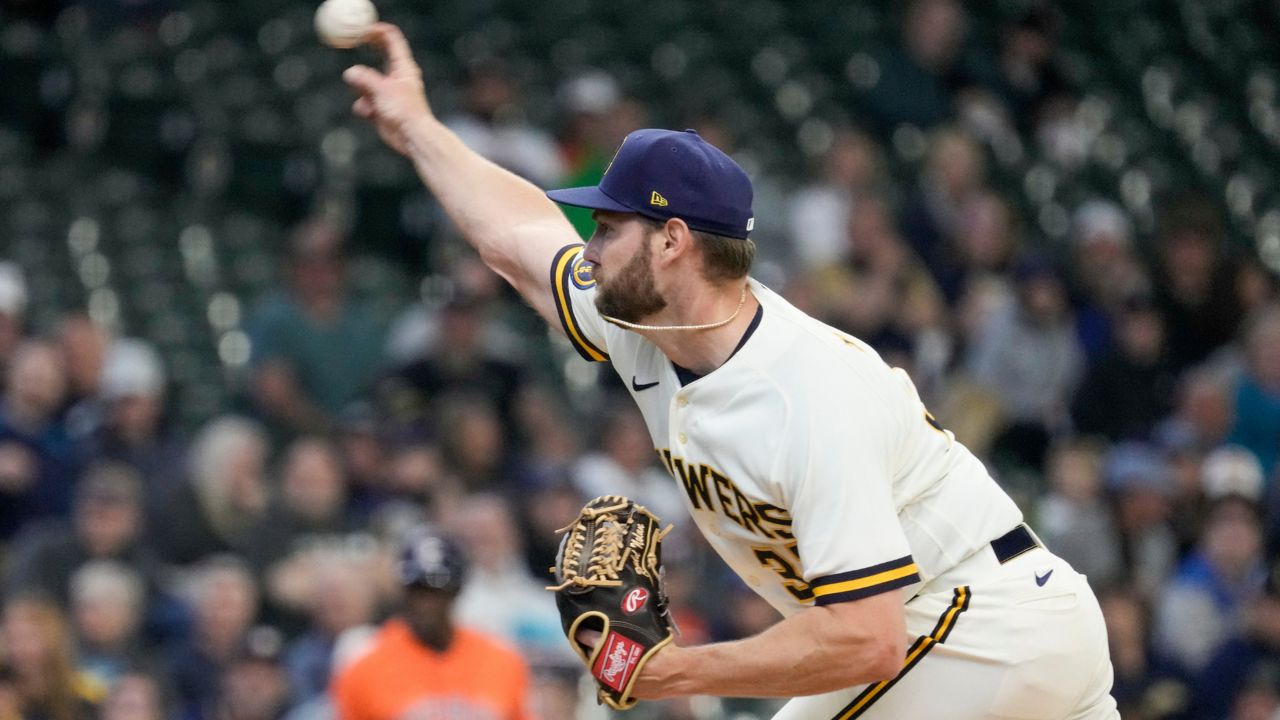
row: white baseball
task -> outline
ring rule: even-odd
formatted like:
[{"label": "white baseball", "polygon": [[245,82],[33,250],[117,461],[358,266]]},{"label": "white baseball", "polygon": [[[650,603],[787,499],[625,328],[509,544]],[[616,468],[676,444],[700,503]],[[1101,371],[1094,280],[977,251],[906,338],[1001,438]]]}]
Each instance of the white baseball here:
[{"label": "white baseball", "polygon": [[334,48],[347,49],[359,46],[378,17],[376,9],[370,0],[325,0],[318,8],[315,15],[315,27],[317,33],[324,43]]}]

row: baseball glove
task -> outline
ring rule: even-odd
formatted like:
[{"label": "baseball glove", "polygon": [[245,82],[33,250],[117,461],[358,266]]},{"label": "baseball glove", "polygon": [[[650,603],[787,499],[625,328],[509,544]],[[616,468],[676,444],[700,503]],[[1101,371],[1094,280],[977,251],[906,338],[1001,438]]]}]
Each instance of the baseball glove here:
[{"label": "baseball glove", "polygon": [[[547,588],[554,591],[564,630],[572,646],[597,681],[599,700],[618,710],[630,709],[638,702],[629,696],[637,676],[649,658],[673,639],[674,629],[663,587],[660,554],[661,541],[672,527],[661,528],[659,519],[642,506],[623,496],[602,496],[587,503],[575,521],[564,529],[556,564],[552,569],[558,584]],[[586,630],[600,633],[593,647],[583,642],[578,632]]]}]

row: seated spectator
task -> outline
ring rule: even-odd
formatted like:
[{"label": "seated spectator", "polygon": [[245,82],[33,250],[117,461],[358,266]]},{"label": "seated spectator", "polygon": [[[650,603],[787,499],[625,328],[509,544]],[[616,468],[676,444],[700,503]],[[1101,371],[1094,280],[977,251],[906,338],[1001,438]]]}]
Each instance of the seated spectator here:
[{"label": "seated spectator", "polygon": [[445,118],[443,122],[451,128],[467,146],[493,162],[543,188],[556,187],[565,173],[565,168],[554,140],[548,133],[528,122],[520,105],[519,85],[513,81],[512,68],[496,58],[473,59],[467,68],[463,111]]},{"label": "seated spectator", "polygon": [[549,577],[533,578],[526,568],[513,513],[507,502],[495,495],[474,495],[467,499],[451,520],[468,560],[468,573],[457,601],[454,616],[457,622],[492,633],[518,648],[527,660],[536,664],[558,664],[576,659],[564,638],[553,596],[544,589]]},{"label": "seated spectator", "polygon": [[268,500],[264,475],[268,449],[266,435],[256,423],[236,416],[223,416],[209,421],[195,438],[190,455],[189,478],[177,487],[166,503],[167,512],[156,520],[156,538],[154,545],[167,562],[177,564],[190,564],[212,554],[242,549],[248,541],[253,528],[266,511]]},{"label": "seated spectator", "polygon": [[366,653],[339,672],[331,689],[340,720],[392,720],[409,716],[483,716],[501,720],[522,720],[529,717],[529,671],[525,662],[513,651],[479,632],[456,626],[450,616],[467,572],[460,548],[435,531],[421,526],[406,538],[397,572],[404,593],[397,615],[385,624]]},{"label": "seated spectator", "polygon": [[165,418],[165,371],[159,355],[149,343],[139,339],[128,338],[115,341],[108,347],[100,389],[103,406],[102,422],[90,443],[89,455],[118,461],[133,466],[142,478],[147,517],[159,517],[165,510],[163,504],[182,480],[182,473],[175,469],[186,466],[185,446],[172,430]]},{"label": "seated spectator", "polygon": [[113,560],[127,565],[142,575],[148,595],[156,593],[158,562],[156,554],[144,541],[140,486],[136,473],[129,467],[111,463],[99,463],[90,467],[76,487],[72,522],[55,522],[34,526],[22,536],[8,570],[5,586],[10,593],[25,590],[35,590],[49,595],[64,605],[70,600],[71,578],[85,564],[97,560]]},{"label": "seated spectator", "polygon": [[97,560],[84,565],[72,576],[70,606],[79,652],[79,668],[81,673],[110,690],[132,669],[141,663],[143,648],[139,634],[146,606],[145,588],[141,577],[128,566],[117,561]]},{"label": "seated spectator", "polygon": [[27,285],[21,269],[16,263],[8,261],[0,261],[0,392],[4,391],[7,385],[11,360],[23,340],[25,333],[25,317],[28,300]]},{"label": "seated spectator", "polygon": [[1025,135],[1031,135],[1039,123],[1054,115],[1072,110],[1075,104],[1072,88],[1056,58],[1060,21],[1056,6],[1049,3],[1034,3],[1001,28],[998,73],[995,89],[1010,115],[1017,122],[1019,131]]},{"label": "seated spectator", "polygon": [[631,402],[610,404],[603,416],[598,435],[600,446],[598,450],[581,456],[571,471],[572,482],[582,496],[589,498],[612,494],[625,495],[646,506],[665,521],[673,521],[686,515],[680,488],[660,465],[643,418]]},{"label": "seated spectator", "polygon": [[1190,368],[1182,374],[1175,395],[1175,406],[1172,414],[1162,420],[1154,430],[1156,442],[1169,447],[1182,447],[1197,454],[1203,454],[1225,442],[1236,420],[1234,401],[1234,384],[1224,372],[1205,366]]},{"label": "seated spectator", "polygon": [[1267,577],[1262,594],[1250,601],[1244,611],[1242,625],[1214,653],[1195,680],[1195,718],[1207,720],[1230,717],[1233,706],[1257,668],[1270,664],[1280,666],[1280,577],[1274,567]]},{"label": "seated spectator", "polygon": [[1272,305],[1250,320],[1245,338],[1246,372],[1236,385],[1235,396],[1236,417],[1229,440],[1252,451],[1262,463],[1266,478],[1274,478],[1280,463],[1280,389],[1280,305]]},{"label": "seated spectator", "polygon": [[442,398],[452,393],[467,393],[483,398],[498,409],[507,432],[514,428],[514,404],[525,374],[521,366],[491,352],[485,341],[486,313],[492,304],[477,296],[457,296],[445,303],[438,312],[439,336],[423,356],[378,381],[376,395],[383,412],[398,425],[428,425]]},{"label": "seated spectator", "polygon": [[1159,420],[1172,411],[1178,372],[1166,355],[1164,320],[1149,297],[1135,296],[1126,301],[1118,315],[1113,348],[1088,370],[1076,394],[1071,410],[1077,431],[1087,434],[1100,435],[1112,441],[1148,439]]},{"label": "seated spectator", "polygon": [[940,292],[931,275],[899,235],[889,208],[881,197],[865,196],[852,213],[844,251],[834,263],[816,269],[813,275],[818,297],[814,310],[817,315],[834,326],[857,336],[883,352],[883,346],[897,338],[908,344],[921,334],[939,328],[943,322],[945,310]]},{"label": "seated spectator", "polygon": [[1174,480],[1165,458],[1151,446],[1138,443],[1122,443],[1111,450],[1104,459],[1104,478],[1113,499],[1117,530],[1120,534],[1122,556],[1127,576],[1137,591],[1148,597],[1160,597],[1179,557],[1177,537],[1170,525],[1171,501],[1175,491]]},{"label": "seated spectator", "polygon": [[328,441],[314,437],[303,437],[289,444],[279,471],[279,493],[264,515],[246,534],[244,553],[254,570],[268,579],[293,557],[312,550],[341,547],[346,535],[357,530],[346,514],[348,483],[339,457],[335,449]]},{"label": "seated spectator", "polygon": [[61,357],[52,345],[29,340],[16,349],[9,365],[5,392],[0,401],[0,541],[9,540],[27,521],[48,517],[66,517],[69,513],[71,489],[79,470],[79,450],[58,418],[67,392],[66,370]]},{"label": "seated spectator", "polygon": [[1211,198],[1193,193],[1175,197],[1160,215],[1162,221],[1156,246],[1159,250],[1158,268],[1155,274],[1157,298],[1168,327],[1169,354],[1175,366],[1180,369],[1199,363],[1235,337],[1243,317],[1235,286],[1236,263],[1227,253],[1226,241],[1227,233],[1221,213]]},{"label": "seated spectator", "polygon": [[285,637],[276,629],[269,626],[255,626],[248,631],[240,647],[222,672],[219,692],[213,703],[198,716],[188,716],[189,720],[280,720],[292,702],[288,677],[282,662]]},{"label": "seated spectator", "polygon": [[1049,491],[1040,499],[1036,511],[1036,530],[1047,546],[1079,572],[1087,576],[1094,587],[1109,587],[1122,579],[1123,569],[1118,535],[1109,505],[1102,491],[1101,455],[1098,446],[1086,441],[1076,441],[1055,446],[1048,457],[1047,470]]},{"label": "seated spectator", "polygon": [[119,678],[100,708],[99,720],[171,720],[172,716],[164,695],[162,686],[155,676],[142,672],[134,671]]},{"label": "seated spectator", "polygon": [[95,432],[102,419],[102,409],[100,395],[105,356],[110,340],[107,332],[86,314],[73,313],[61,319],[57,328],[56,339],[67,373],[67,394],[63,409],[63,421],[71,435],[77,439],[84,438]]},{"label": "seated spectator", "polygon": [[1108,200],[1092,199],[1077,207],[1072,219],[1072,239],[1070,264],[1073,299],[1077,307],[1077,322],[1083,347],[1090,360],[1095,360],[1111,347],[1112,318],[1130,297],[1150,292],[1150,281],[1134,253],[1132,221],[1120,206]]},{"label": "seated spectator", "polygon": [[272,426],[288,434],[321,432],[329,428],[340,411],[367,390],[381,368],[382,332],[370,311],[350,297],[347,287],[341,236],[334,228],[316,220],[299,225],[291,235],[288,265],[289,289],[266,297],[251,314],[247,326],[252,345],[252,394],[257,408]]},{"label": "seated spectator", "polygon": [[918,177],[918,184],[902,218],[901,228],[904,236],[912,248],[934,275],[948,303],[954,303],[964,290],[958,241],[966,225],[975,226],[969,232],[975,235],[988,235],[995,223],[980,223],[970,207],[986,194],[986,164],[981,148],[972,136],[958,128],[944,128],[932,133],[925,167]]},{"label": "seated spectator", "polygon": [[78,672],[71,630],[62,612],[54,602],[35,595],[20,594],[7,601],[0,616],[0,648],[4,648],[4,660],[12,672],[20,703],[20,718],[47,718],[51,720],[93,720],[96,716],[96,709],[106,694],[106,687]]},{"label": "seated spectator", "polygon": [[220,693],[220,678],[242,647],[247,633],[258,615],[259,594],[251,572],[241,559],[230,555],[216,555],[206,559],[196,568],[188,598],[194,622],[187,637],[178,642],[171,650],[167,666],[177,697],[181,717],[199,719],[214,704]]},{"label": "seated spectator", "polygon": [[325,693],[333,673],[336,648],[340,637],[352,628],[371,627],[377,607],[378,596],[374,581],[363,565],[340,553],[329,551],[313,555],[307,607],[310,622],[307,630],[287,646],[285,661],[295,702],[300,705],[317,701],[327,701]]},{"label": "seated spectator", "polygon": [[1190,684],[1177,666],[1166,659],[1152,646],[1150,634],[1150,609],[1137,590],[1118,587],[1099,594],[1099,600],[1107,629],[1111,660],[1114,672],[1112,691],[1122,718],[1165,719],[1182,718],[1193,699]]},{"label": "seated spectator", "polygon": [[963,54],[963,44],[968,28],[968,18],[963,5],[953,0],[915,0],[905,5],[902,18],[900,42],[878,57],[881,76],[866,98],[868,108],[881,132],[890,132],[902,122],[921,128],[933,127],[955,116],[957,95],[975,84],[976,74],[971,64]]},{"label": "seated spectator", "polygon": [[876,142],[864,133],[846,130],[837,133],[823,158],[819,178],[795,192],[789,200],[787,209],[790,238],[799,266],[804,269],[813,269],[839,261],[847,253],[850,221],[858,203],[865,197],[876,195],[884,179],[883,160]]},{"label": "seated spectator", "polygon": [[471,395],[445,397],[438,409],[438,424],[443,430],[441,449],[448,469],[468,492],[495,490],[503,487],[515,474],[510,464],[512,458],[508,453],[510,444],[496,408],[483,397]]},{"label": "seated spectator", "polygon": [[1169,588],[1163,593],[1156,608],[1155,642],[1192,674],[1202,671],[1216,650],[1240,629],[1245,609],[1260,592],[1265,573],[1263,561],[1260,520],[1256,501],[1259,488],[1254,487],[1248,495],[1233,493],[1216,498],[1210,498],[1211,506],[1200,545],[1181,565]]},{"label": "seated spectator", "polygon": [[1022,425],[1051,433],[1061,428],[1066,420],[1069,401],[1083,372],[1083,355],[1075,329],[1063,279],[1053,263],[1043,258],[1029,258],[1020,265],[1017,275],[1017,302],[991,318],[970,347],[968,363],[972,376],[1000,396],[1008,421],[1013,425]]}]

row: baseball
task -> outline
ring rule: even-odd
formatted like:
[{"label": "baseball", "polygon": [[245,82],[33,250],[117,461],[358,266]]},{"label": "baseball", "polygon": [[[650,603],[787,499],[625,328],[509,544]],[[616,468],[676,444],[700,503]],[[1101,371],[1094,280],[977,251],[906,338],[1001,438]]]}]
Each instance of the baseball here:
[{"label": "baseball", "polygon": [[369,30],[378,18],[376,9],[370,0],[325,0],[317,9],[315,17],[315,26],[317,33],[324,43],[334,48],[345,49],[353,48],[361,44]]}]

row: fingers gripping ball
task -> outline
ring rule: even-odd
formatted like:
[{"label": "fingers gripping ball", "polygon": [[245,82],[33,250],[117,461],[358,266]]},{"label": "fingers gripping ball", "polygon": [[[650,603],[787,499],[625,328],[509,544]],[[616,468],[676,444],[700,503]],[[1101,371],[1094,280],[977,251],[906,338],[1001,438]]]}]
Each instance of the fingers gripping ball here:
[{"label": "fingers gripping ball", "polygon": [[371,0],[325,0],[318,8],[315,15],[315,24],[316,32],[324,43],[334,48],[345,49],[353,48],[363,43],[369,31],[378,19],[377,11]]},{"label": "fingers gripping ball", "polygon": [[661,528],[660,520],[642,506],[622,496],[604,496],[588,502],[574,522],[564,530],[554,572],[557,584],[548,588],[554,591],[564,630],[572,646],[597,681],[599,699],[617,710],[633,708],[637,701],[629,696],[637,677],[649,658],[672,640],[674,628],[663,586],[660,554],[661,542],[671,528]]}]

